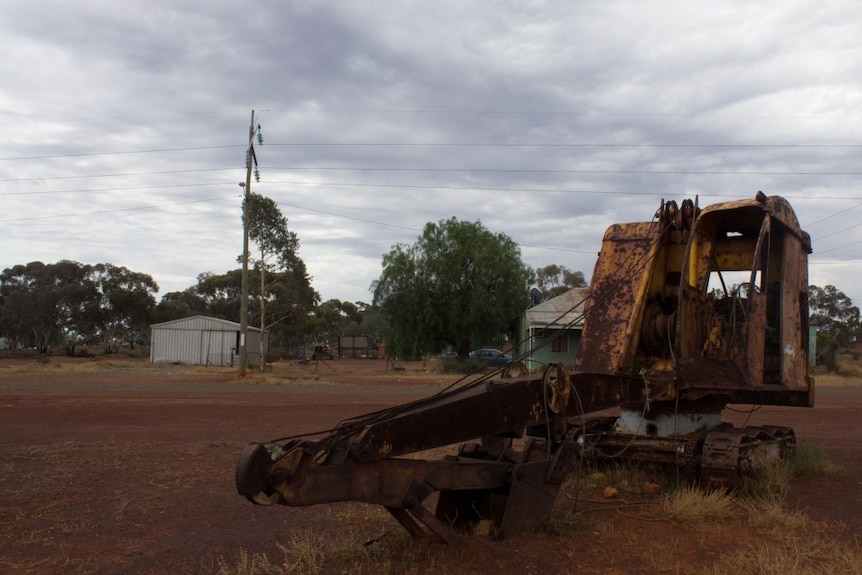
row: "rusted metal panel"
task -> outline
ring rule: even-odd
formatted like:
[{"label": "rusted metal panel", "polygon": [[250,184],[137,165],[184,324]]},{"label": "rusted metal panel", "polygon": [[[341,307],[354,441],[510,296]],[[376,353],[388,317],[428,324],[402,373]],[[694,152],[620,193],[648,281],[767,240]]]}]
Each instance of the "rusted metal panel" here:
[{"label": "rusted metal panel", "polygon": [[548,421],[542,375],[535,375],[496,381],[421,403],[379,421],[370,420],[354,439],[349,451],[350,456],[361,461],[372,461],[422,450],[432,446],[450,445],[483,436],[519,432],[527,427]]},{"label": "rusted metal panel", "polygon": [[659,230],[658,223],[637,223],[633,224],[615,224],[606,231],[599,257],[593,273],[593,279],[590,290],[591,296],[586,309],[588,324],[583,333],[575,366],[575,370],[599,373],[617,373],[625,360],[623,356],[628,330],[633,318],[635,298],[649,282],[651,269],[643,265],[650,259],[649,255]]},{"label": "rusted metal panel", "polygon": [[517,465],[513,472],[513,481],[506,504],[500,528],[500,537],[504,538],[519,533],[530,532],[545,526],[549,521],[552,508],[559,489],[559,483],[547,482],[549,465],[548,461],[537,461]]},{"label": "rusted metal panel", "polygon": [[811,386],[808,376],[809,325],[807,312],[808,304],[806,295],[808,283],[807,269],[805,252],[801,248],[801,241],[793,236],[784,243],[784,257],[785,261],[780,286],[780,301],[785,312],[780,327],[781,376],[785,386],[793,390],[804,390]]}]

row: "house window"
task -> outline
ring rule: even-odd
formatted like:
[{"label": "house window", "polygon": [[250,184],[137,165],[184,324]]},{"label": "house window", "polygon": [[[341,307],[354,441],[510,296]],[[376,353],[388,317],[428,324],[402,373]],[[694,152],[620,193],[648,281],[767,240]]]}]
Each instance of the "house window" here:
[{"label": "house window", "polygon": [[564,333],[562,333],[552,339],[551,348],[552,353],[568,353],[568,336]]}]

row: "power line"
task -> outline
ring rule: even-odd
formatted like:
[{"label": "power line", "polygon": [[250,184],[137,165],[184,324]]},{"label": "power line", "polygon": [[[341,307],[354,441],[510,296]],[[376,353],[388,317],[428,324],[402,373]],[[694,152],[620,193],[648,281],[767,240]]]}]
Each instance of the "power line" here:
[{"label": "power line", "polygon": [[[584,194],[638,196],[654,196],[661,195],[653,191],[578,189],[526,188],[516,188],[477,186],[459,186],[412,184],[363,183],[355,182],[317,182],[270,180],[263,183],[270,185],[308,186],[321,187],[356,187],[382,189],[404,189],[525,193],[538,194]],[[9,192],[0,192],[0,196],[18,196],[75,193],[104,193],[120,191],[134,191],[139,190],[236,185],[232,182],[206,182],[204,183],[191,183],[105,188],[80,188],[64,190],[36,190]],[[814,200],[862,200],[862,197],[830,196],[822,196],[812,197],[808,195],[780,194],[787,199]],[[701,197],[724,198],[739,198],[738,194],[700,193]],[[811,223],[806,226],[811,226],[835,216],[840,215],[854,208],[850,208]],[[189,172],[223,171],[234,170],[234,168],[202,170],[192,170]],[[176,173],[181,172],[154,172],[151,174]],[[113,177],[110,175],[102,176],[81,176],[84,177]],[[50,177],[34,179],[55,179]]]},{"label": "power line", "polygon": [[228,113],[234,113],[238,110],[216,110],[214,111],[178,113],[150,114],[138,114],[114,116],[108,116],[85,118],[68,118],[56,120],[36,120],[30,119],[4,122],[0,122],[0,126],[7,125],[17,125],[26,124],[30,125],[47,124],[81,123],[86,122],[113,121],[131,119],[147,119],[198,116],[223,114]]},{"label": "power line", "polygon": [[392,224],[371,220],[354,217],[309,207],[301,206],[294,204],[278,201],[278,204],[305,211],[317,213],[330,216],[364,223],[368,223],[387,227],[421,232],[422,228],[415,228],[396,224]]},{"label": "power line", "polygon": [[228,198],[236,198],[236,195],[197,200],[193,200],[163,204],[106,210],[89,212],[84,212],[73,214],[64,214],[37,216],[26,218],[20,218],[4,220],[0,220],[0,223],[16,223],[28,221],[85,216],[106,214],[133,211],[139,211],[157,209],[167,207],[209,202],[218,201]]},{"label": "power line", "polygon": [[669,148],[674,149],[678,148],[737,149],[853,149],[862,148],[862,144],[713,144],[621,143],[477,143],[465,143],[427,142],[423,143],[399,142],[302,142],[272,143],[267,142],[267,147],[486,147],[509,148]]},{"label": "power line", "polygon": [[76,175],[46,176],[23,178],[14,178],[0,179],[0,182],[19,182],[30,181],[53,180],[78,179],[90,179],[114,177],[140,176],[151,175],[170,175],[188,173],[201,173],[206,172],[229,171],[237,170],[237,168],[212,168],[210,169],[178,170],[170,170],[146,172],[137,172],[90,175]]},{"label": "power line", "polygon": [[579,170],[575,169],[485,168],[434,168],[412,167],[369,167],[317,166],[297,166],[287,167],[265,166],[269,170],[298,171],[343,171],[366,172],[378,171],[385,172],[477,173],[540,173],[559,174],[606,174],[647,175],[740,175],[763,176],[781,175],[802,176],[860,176],[862,172],[775,171],[695,170]]},{"label": "power line", "polygon": [[[285,143],[267,143],[267,147],[459,147],[490,148],[603,148],[714,149],[861,149],[862,144],[711,144],[653,143],[536,143],[450,142],[287,142]],[[0,161],[8,161],[86,157],[109,155],[123,155],[236,148],[243,146],[233,144],[226,145],[196,146],[134,150],[108,151],[9,157],[0,158]]]},{"label": "power line", "polygon": [[[265,182],[272,185],[286,185],[340,187],[362,187],[430,190],[475,191],[510,192],[580,194],[597,194],[656,197],[663,194],[652,191],[568,189],[532,188],[513,188],[470,186],[456,186],[409,184],[357,183],[353,182],[322,182],[280,181],[276,180]],[[820,196],[813,198],[809,195],[803,195],[781,194],[782,197],[790,199],[819,200],[862,200],[862,197],[830,196]],[[701,193],[701,197],[729,198],[738,199],[739,194],[727,194]]]},{"label": "power line", "polygon": [[[858,204],[851,207],[832,214],[810,223],[805,226],[809,227],[823,222],[839,215],[842,215],[852,210],[862,206],[862,204]],[[842,198],[840,199],[851,199],[851,198]],[[858,198],[852,198],[853,200]],[[834,199],[833,197],[829,199]]]},{"label": "power line", "polygon": [[[730,114],[618,112],[547,110],[468,109],[437,109],[429,108],[407,109],[357,108],[310,108],[297,107],[293,108],[273,108],[259,110],[267,113],[285,112],[289,113],[302,112],[317,114],[323,113],[342,114],[385,114],[400,115],[409,114],[432,115],[473,115],[594,117],[627,118],[716,118],[765,119],[797,119],[842,121],[862,119],[858,116],[788,115],[766,114]],[[151,114],[133,114],[77,118],[37,119],[30,118],[12,121],[0,122],[0,125],[43,124],[66,124],[90,122],[113,121],[131,119],[150,119],[199,116],[240,113],[240,109],[219,109],[206,111]]]},{"label": "power line", "polygon": [[591,255],[595,256],[598,252],[598,250],[579,250],[567,248],[554,247],[550,246],[541,246],[518,243],[518,247],[526,248],[546,250],[559,251],[571,253],[577,253],[582,254]]},{"label": "power line", "polygon": [[862,226],[862,222],[833,232],[825,235],[814,238],[812,237],[813,241],[819,241],[833,236],[844,232],[848,230]]},{"label": "power line", "polygon": [[[0,220],[0,223],[18,223],[28,221],[96,215],[134,211],[140,211],[158,209],[166,207],[177,206],[218,201],[236,197],[235,195],[203,199],[144,206],[68,214],[62,214]],[[317,213],[343,219],[398,229],[402,229],[421,233],[421,228],[412,227],[356,217],[329,211],[279,201],[278,204],[304,211]],[[591,255],[596,253],[594,249],[589,251],[549,246],[542,246],[519,243],[518,246],[525,248],[550,250]],[[862,243],[862,240],[814,253],[817,256]],[[859,263],[856,259],[842,262],[810,262],[814,265],[833,265]]]},{"label": "power line", "polygon": [[695,114],[651,113],[638,113],[583,111],[510,110],[454,109],[402,109],[346,108],[274,108],[267,111],[275,112],[344,113],[348,114],[363,113],[390,114],[495,115],[530,116],[528,115],[549,116],[594,117],[621,117],[625,118],[634,117],[659,118],[695,118],[790,119],[839,120],[860,120],[862,117],[852,116],[797,116],[758,114]]},{"label": "power line", "polygon": [[[862,263],[862,260],[841,260],[837,261],[809,261],[809,266],[832,265],[853,265],[857,264]],[[819,255],[816,251],[811,257],[815,257]]]},{"label": "power line", "polygon": [[158,189],[217,186],[234,185],[223,182],[213,182],[209,183],[196,183],[173,184],[146,186],[93,189],[86,188],[82,189],[58,190],[38,190],[18,192],[6,192],[0,193],[0,196],[33,195],[76,193],[104,193],[122,191],[132,191]]},{"label": "power line", "polygon": [[195,146],[176,148],[169,148],[138,150],[81,153],[33,156],[5,157],[0,159],[0,161],[10,161],[65,158],[84,157],[111,155],[125,155],[155,153],[167,152],[190,151],[219,149],[236,148],[244,147],[240,145],[218,145],[216,146]]},{"label": "power line", "polygon": [[822,254],[840,250],[846,248],[860,244],[862,240],[858,240],[860,241],[855,241],[850,243],[827,249],[815,252],[816,255],[822,255]]}]

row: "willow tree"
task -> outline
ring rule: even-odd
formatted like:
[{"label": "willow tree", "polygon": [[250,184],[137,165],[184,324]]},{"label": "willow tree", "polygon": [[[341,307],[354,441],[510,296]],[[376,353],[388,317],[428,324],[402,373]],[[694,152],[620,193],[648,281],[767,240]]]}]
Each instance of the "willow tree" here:
[{"label": "willow tree", "polygon": [[383,258],[381,275],[372,285],[374,299],[385,319],[387,348],[391,354],[414,358],[453,344],[463,356],[473,347],[501,340],[503,336],[512,332],[516,320],[528,303],[528,289],[533,275],[532,270],[521,261],[520,250],[516,243],[504,234],[490,232],[479,222],[460,222],[455,217],[435,223],[427,223],[419,239],[413,245],[397,244]]}]

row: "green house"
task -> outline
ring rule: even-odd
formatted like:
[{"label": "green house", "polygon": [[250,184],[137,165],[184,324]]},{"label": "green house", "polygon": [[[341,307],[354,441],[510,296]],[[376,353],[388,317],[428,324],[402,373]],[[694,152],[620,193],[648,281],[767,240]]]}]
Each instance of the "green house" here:
[{"label": "green house", "polygon": [[519,321],[518,355],[525,357],[525,363],[531,372],[541,371],[550,363],[560,363],[571,370],[578,351],[583,323],[584,309],[589,292],[588,288],[574,288],[556,297],[533,306],[524,311]]}]

